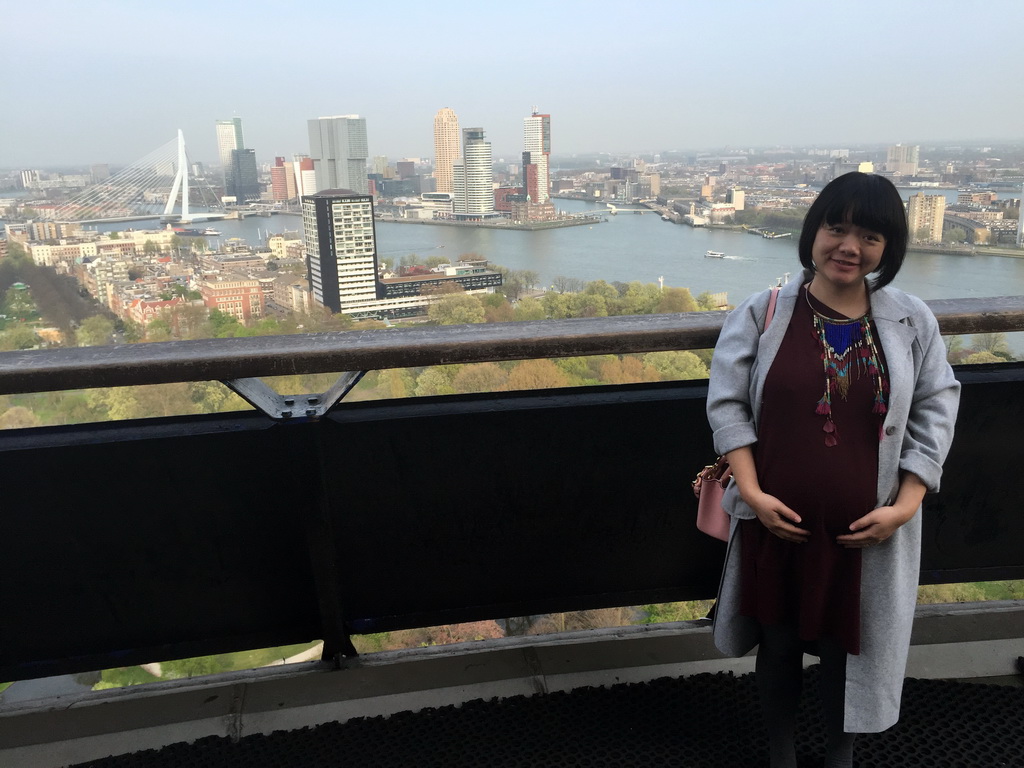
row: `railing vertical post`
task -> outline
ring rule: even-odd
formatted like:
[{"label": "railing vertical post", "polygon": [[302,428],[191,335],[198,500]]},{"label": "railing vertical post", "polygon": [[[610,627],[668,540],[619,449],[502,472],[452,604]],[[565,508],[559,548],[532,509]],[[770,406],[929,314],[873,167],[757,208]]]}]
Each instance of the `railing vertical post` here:
[{"label": "railing vertical post", "polygon": [[324,429],[331,425],[322,421],[308,422],[283,424],[278,428],[284,430],[284,446],[296,457],[298,466],[309,468],[309,479],[316,485],[313,489],[313,501],[304,512],[308,549],[320,616],[324,644],[322,659],[337,659],[341,656],[352,657],[358,655],[345,627],[343,605],[337,560],[338,556],[330,493],[327,484],[330,468],[326,465]]}]

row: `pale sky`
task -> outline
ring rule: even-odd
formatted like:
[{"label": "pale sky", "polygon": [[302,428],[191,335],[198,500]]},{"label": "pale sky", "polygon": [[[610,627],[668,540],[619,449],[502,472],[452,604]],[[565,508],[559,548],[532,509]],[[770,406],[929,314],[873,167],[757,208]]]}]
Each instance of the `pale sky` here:
[{"label": "pale sky", "polygon": [[214,120],[241,116],[246,146],[255,149],[258,162],[308,151],[307,118],[351,113],[366,117],[370,155],[431,158],[433,116],[440,107],[454,108],[462,127],[483,126],[498,158],[516,161],[522,148],[522,120],[534,106],[552,115],[552,153],[629,152],[780,145],[848,146],[854,143],[1024,141],[1024,1],[998,0],[977,4],[939,0],[896,0],[853,2],[770,0],[581,1],[333,0],[224,0],[149,2],[138,0],[1,0],[3,84],[0,88],[0,169],[127,162],[142,158],[183,130],[191,160],[215,161]]}]

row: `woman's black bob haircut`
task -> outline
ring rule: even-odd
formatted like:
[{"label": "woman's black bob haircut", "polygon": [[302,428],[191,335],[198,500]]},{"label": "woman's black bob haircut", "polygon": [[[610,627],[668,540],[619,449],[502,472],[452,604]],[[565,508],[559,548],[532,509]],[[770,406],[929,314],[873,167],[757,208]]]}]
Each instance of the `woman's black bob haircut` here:
[{"label": "woman's black bob haircut", "polygon": [[809,209],[804,221],[798,248],[801,263],[805,268],[813,270],[812,247],[821,226],[849,223],[881,234],[885,239],[885,247],[879,266],[870,282],[870,290],[874,291],[890,283],[898,273],[904,260],[908,241],[908,225],[904,204],[895,186],[886,177],[858,172],[851,172],[838,177],[826,185]]}]

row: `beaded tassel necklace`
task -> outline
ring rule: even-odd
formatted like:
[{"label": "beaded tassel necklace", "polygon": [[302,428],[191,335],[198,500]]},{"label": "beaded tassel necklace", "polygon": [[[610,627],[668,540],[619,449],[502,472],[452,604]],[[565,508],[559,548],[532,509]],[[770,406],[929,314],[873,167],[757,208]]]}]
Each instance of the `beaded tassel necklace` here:
[{"label": "beaded tassel necklace", "polygon": [[813,333],[820,343],[825,379],[824,394],[817,404],[815,413],[827,417],[823,427],[825,446],[832,447],[838,444],[838,433],[832,418],[832,396],[835,391],[845,400],[848,393],[852,375],[867,375],[871,378],[875,393],[872,412],[883,417],[887,410],[888,382],[874,338],[868,314],[856,319],[837,319],[828,317],[821,313],[811,304],[809,292],[805,290],[805,297],[813,315]]}]

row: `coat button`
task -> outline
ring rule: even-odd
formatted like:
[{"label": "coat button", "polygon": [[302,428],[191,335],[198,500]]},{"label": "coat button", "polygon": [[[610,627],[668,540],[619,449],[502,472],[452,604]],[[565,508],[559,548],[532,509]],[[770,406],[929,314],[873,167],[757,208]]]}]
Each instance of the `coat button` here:
[{"label": "coat button", "polygon": [[885,429],[885,434],[888,436],[892,436],[896,431],[896,427],[894,426],[890,426]]}]

